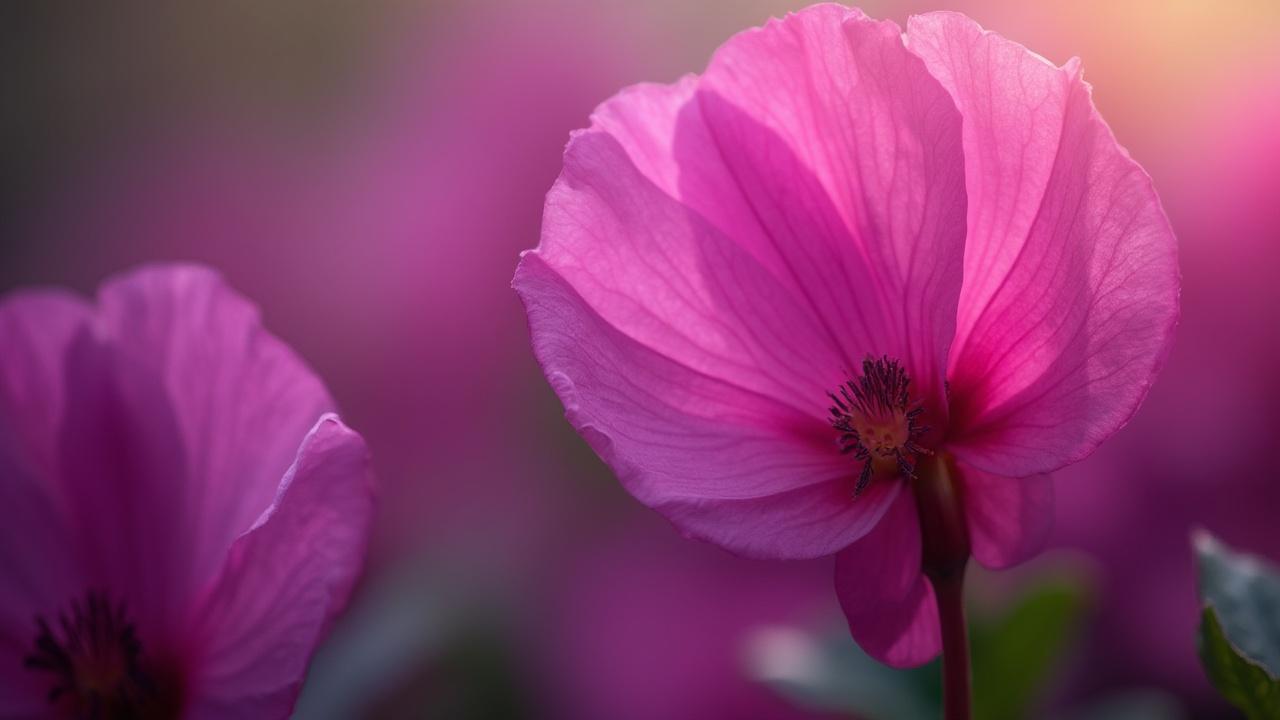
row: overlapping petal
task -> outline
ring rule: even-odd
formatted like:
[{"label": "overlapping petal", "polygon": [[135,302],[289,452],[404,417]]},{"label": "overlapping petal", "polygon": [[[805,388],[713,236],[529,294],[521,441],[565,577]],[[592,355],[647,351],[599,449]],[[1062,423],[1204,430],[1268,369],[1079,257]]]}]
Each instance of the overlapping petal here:
[{"label": "overlapping petal", "polygon": [[250,528],[231,545],[221,574],[204,607],[193,620],[202,651],[196,666],[193,694],[198,717],[282,717],[290,713],[312,652],[346,602],[363,562],[374,501],[368,454],[363,439],[330,414],[321,419],[303,441],[292,466],[279,482],[275,499]]},{"label": "overlapping petal", "polygon": [[[172,408],[153,367],[135,360],[101,337],[96,323],[79,331],[68,349],[66,361],[66,412],[59,429],[60,476],[58,490],[64,498],[69,532],[61,541],[72,548],[81,565],[79,594],[91,587],[126,605],[143,641],[170,638],[181,623],[181,613],[196,591],[188,576],[188,559],[199,518],[180,512],[188,502],[186,453]],[[57,610],[78,597],[66,597],[46,611]]]},{"label": "overlapping petal", "polygon": [[630,493],[664,514],[687,534],[715,542],[740,554],[767,557],[814,557],[833,553],[867,532],[884,511],[897,489],[878,489],[857,503],[850,502],[854,482],[846,461],[833,447],[830,428],[818,415],[804,413],[776,399],[690,367],[632,339],[602,318],[538,251],[524,256],[514,280],[528,312],[535,354],[565,406],[567,418],[617,474]]},{"label": "overlapping petal", "polygon": [[1120,147],[1094,107],[1077,61],[1058,68],[1018,45],[984,30],[960,14],[936,13],[911,18],[907,43],[951,94],[963,117],[969,207],[964,282],[950,367],[954,446],[961,458],[990,472],[1019,476],[1050,471],[1085,456],[1130,417],[1146,393],[1168,349],[1177,315],[1178,278],[1175,239],[1146,173]]},{"label": "overlapping petal", "polygon": [[[69,294],[46,291],[17,293],[0,303],[0,431],[0,506],[5,514],[0,523],[0,611],[0,662],[11,668],[20,668],[36,633],[35,616],[63,602],[72,592],[79,567],[65,539],[69,529],[54,479],[58,473],[57,428],[64,409],[64,359],[70,342],[89,320],[89,307]],[[32,673],[4,672],[0,674],[0,709],[15,716],[37,717],[48,708],[43,680]]]},{"label": "overlapping petal", "polygon": [[104,283],[92,327],[82,331],[69,348],[67,364],[68,396],[75,399],[61,426],[62,486],[90,580],[126,599],[145,630],[166,638],[184,621],[183,612],[219,571],[227,546],[269,506],[276,486],[296,452],[296,444],[332,404],[319,381],[285,345],[262,329],[256,310],[208,269],[158,265]]},{"label": "overlapping petal", "polygon": [[938,616],[933,590],[921,571],[921,535],[915,500],[910,491],[900,493],[887,513],[873,531],[836,556],[835,583],[838,597],[853,636],[863,650],[879,660],[895,667],[914,667],[930,660],[942,650]]},{"label": "overlapping petal", "polygon": [[229,287],[214,271],[194,266],[159,266],[140,270],[104,285],[100,293],[101,331],[118,351],[155,374],[161,381],[185,449],[189,486],[183,510],[186,518],[199,517],[197,544],[191,556],[194,577],[208,578],[218,568],[221,552],[269,506],[280,478],[293,460],[299,441],[334,404],[320,381],[291,349],[263,328],[257,308]]},{"label": "overlapping petal", "polygon": [[565,169],[547,199],[542,243],[536,253],[604,320],[638,342],[700,372],[765,395],[819,418],[826,407],[825,391],[839,382],[840,354],[818,320],[777,279],[734,242],[693,211],[665,194],[635,168],[619,142],[608,134],[595,130],[576,134],[565,153]]},{"label": "overlapping petal", "polygon": [[1044,474],[1019,479],[989,474],[972,466],[959,464],[958,471],[973,555],[983,566],[992,569],[1000,569],[1016,565],[1034,556],[1045,546],[1052,528],[1054,507],[1052,478]]},{"label": "overlapping petal", "polygon": [[849,502],[850,467],[837,456],[825,418],[825,392],[845,380],[866,355],[886,353],[909,364],[918,393],[942,413],[941,377],[959,291],[963,238],[964,194],[959,119],[948,96],[904,48],[897,29],[835,6],[818,6],[732,40],[718,52],[705,75],[668,86],[645,85],[627,90],[597,110],[591,129],[575,136],[565,154],[565,171],[548,197],[542,245],[523,260],[515,282],[529,310],[535,350],[576,424],[640,499],[660,509],[687,532],[750,555],[801,557],[834,552],[865,533],[897,488],[880,489],[857,504]]},{"label": "overlapping petal", "polygon": [[[777,259],[769,265],[794,278],[815,315],[824,319],[856,363],[868,355],[890,355],[906,365],[918,397],[942,419],[941,380],[953,330],[962,269],[965,206],[964,165],[959,116],[949,96],[903,44],[900,27],[836,5],[818,5],[733,37],[718,50],[701,79],[696,98],[711,141],[704,151],[718,153],[762,228],[764,240]],[[677,142],[677,162],[685,161]]]}]

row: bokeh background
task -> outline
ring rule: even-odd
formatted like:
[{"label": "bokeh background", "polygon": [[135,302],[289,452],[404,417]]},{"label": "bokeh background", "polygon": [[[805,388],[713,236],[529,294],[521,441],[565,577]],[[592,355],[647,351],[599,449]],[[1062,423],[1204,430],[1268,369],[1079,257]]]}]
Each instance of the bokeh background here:
[{"label": "bokeh background", "polygon": [[[625,85],[698,71],[728,35],[802,4],[759,0],[458,0],[439,2],[312,0],[92,3],[18,0],[0,9],[0,157],[0,291],[31,283],[68,285],[88,294],[107,275],[152,260],[193,260],[211,264],[262,307],[268,326],[309,359],[372,447],[383,495],[368,569],[352,608],[314,663],[297,715],[303,718],[514,718],[732,720],[841,717],[843,705],[775,690],[779,678],[806,681],[831,670],[825,647],[844,641],[827,563],[751,563],[679,538],[665,522],[630,499],[567,424],[528,351],[523,312],[508,285],[519,251],[537,244],[541,206],[570,131],[586,124],[591,108]],[[1280,559],[1280,487],[1273,465],[1280,429],[1280,7],[1274,0],[867,1],[865,11],[903,23],[912,12],[955,8],[1058,63],[1081,56],[1097,103],[1120,140],[1152,175],[1182,244],[1183,318],[1173,356],[1138,417],[1098,454],[1057,476],[1058,516],[1052,551],[1022,570],[973,580],[976,612],[996,615],[1046,580],[1071,587],[1078,606],[1031,701],[1029,717],[1084,717],[1113,698],[1142,696],[1155,717],[1232,717],[1197,668],[1194,635],[1197,613],[1188,529],[1203,525],[1239,547]],[[847,686],[879,683],[877,670],[849,660]]]}]

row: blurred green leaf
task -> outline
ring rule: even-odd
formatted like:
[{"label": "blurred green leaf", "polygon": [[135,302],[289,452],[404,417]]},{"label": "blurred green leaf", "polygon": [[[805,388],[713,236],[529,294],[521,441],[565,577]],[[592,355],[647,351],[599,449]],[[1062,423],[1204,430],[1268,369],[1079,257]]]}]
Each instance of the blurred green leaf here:
[{"label": "blurred green leaf", "polygon": [[1199,649],[1202,662],[1210,679],[1221,694],[1251,719],[1280,718],[1280,572],[1256,557],[1235,552],[1206,532],[1195,533],[1194,541],[1199,571],[1199,589],[1204,605],[1199,634]]},{"label": "blurred green leaf", "polygon": [[747,650],[748,672],[757,680],[763,682],[798,705],[811,709],[852,715],[869,720],[931,720],[937,716],[939,706],[923,689],[926,682],[919,677],[923,670],[898,671],[881,664],[861,651],[843,628],[819,635],[790,627],[770,627],[758,630],[750,639]]},{"label": "blurred green leaf", "polygon": [[517,661],[514,630],[504,621],[510,614],[487,600],[500,594],[488,593],[485,598],[446,568],[417,556],[383,572],[344,616],[313,661],[292,720],[331,720],[424,717],[464,720],[507,720],[531,716],[530,698]]},{"label": "blurred green leaf", "polygon": [[1057,662],[1076,635],[1085,603],[1083,594],[1077,585],[1058,580],[1044,583],[1031,588],[1006,614],[992,620],[971,622],[971,641],[973,649],[973,665],[974,717],[978,720],[1016,720],[1030,716],[1028,710],[1050,677]]},{"label": "blurred green leaf", "polygon": [[1196,532],[1194,540],[1198,560],[1200,595],[1205,604],[1215,608],[1225,637],[1248,658],[1263,667],[1274,677],[1280,676],[1280,571],[1256,557],[1235,552],[1206,532]]},{"label": "blurred green leaf", "polygon": [[[846,713],[870,720],[912,720],[939,717],[941,710],[941,675],[938,661],[917,669],[904,671],[890,669],[861,652],[843,627],[820,637],[785,628],[764,630],[753,640],[749,655],[752,675],[794,701],[809,708]],[[1032,586],[1005,612],[995,616],[975,612],[970,624],[973,658],[974,720],[1017,720],[1032,716],[1031,706],[1050,677],[1057,660],[1075,636],[1085,598],[1079,586],[1060,578]]]},{"label": "blurred green leaf", "polygon": [[1280,681],[1262,666],[1245,655],[1229,641],[1219,621],[1216,609],[1210,606],[1203,610],[1199,639],[1201,659],[1213,684],[1226,699],[1243,711],[1250,720],[1272,720],[1280,717]]}]

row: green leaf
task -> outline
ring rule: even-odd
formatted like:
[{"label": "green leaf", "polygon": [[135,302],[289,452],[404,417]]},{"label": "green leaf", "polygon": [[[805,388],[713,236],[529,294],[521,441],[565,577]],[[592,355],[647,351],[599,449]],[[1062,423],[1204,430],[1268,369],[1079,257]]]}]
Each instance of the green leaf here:
[{"label": "green leaf", "polygon": [[[925,689],[930,681],[923,678],[937,663],[915,670],[900,671],[884,666],[861,651],[842,627],[823,634],[815,634],[793,627],[768,627],[757,630],[748,641],[746,657],[748,674],[798,705],[815,710],[853,715],[870,720],[932,720],[938,716],[940,706]],[[934,686],[939,681],[931,678]]]},{"label": "green leaf", "polygon": [[1280,682],[1261,665],[1245,655],[1228,639],[1214,606],[1204,608],[1200,630],[1199,647],[1201,659],[1213,684],[1226,699],[1243,711],[1250,720],[1272,720],[1280,716]]},{"label": "green leaf", "polygon": [[1056,579],[1033,587],[1006,614],[986,622],[977,616],[971,625],[974,720],[1016,720],[1031,716],[1029,710],[1038,697],[1059,660],[1077,634],[1085,599],[1078,585]]},{"label": "green leaf", "polygon": [[1272,677],[1280,677],[1280,572],[1257,557],[1234,552],[1207,532],[1199,531],[1194,537],[1199,569],[1200,595],[1205,604],[1216,609],[1223,633],[1230,643],[1246,657],[1268,671]]},{"label": "green leaf", "polygon": [[[750,674],[802,706],[876,720],[912,720],[939,717],[941,709],[941,671],[937,661],[917,669],[904,671],[888,668],[863,653],[849,637],[843,626],[821,636],[793,628],[762,629],[748,646]],[[1057,661],[1076,634],[1085,596],[1078,584],[1059,578],[1031,586],[1004,613],[974,612],[970,623],[975,720],[1016,720],[1034,716],[1031,706],[1043,689]]]}]

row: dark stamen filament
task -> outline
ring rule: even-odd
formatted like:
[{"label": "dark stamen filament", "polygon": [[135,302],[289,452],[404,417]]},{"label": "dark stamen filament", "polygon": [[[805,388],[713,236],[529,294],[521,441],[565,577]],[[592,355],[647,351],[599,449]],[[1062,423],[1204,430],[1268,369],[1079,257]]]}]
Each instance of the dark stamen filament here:
[{"label": "dark stamen filament", "polygon": [[838,442],[842,453],[850,454],[863,463],[854,491],[855,498],[864,491],[878,470],[882,472],[895,472],[904,477],[914,478],[915,457],[931,452],[918,444],[919,438],[930,428],[916,424],[924,408],[910,406],[910,379],[897,361],[882,357],[878,359],[867,358],[863,362],[861,376],[849,380],[839,388],[839,393],[827,392],[833,404],[830,408],[832,426],[839,432]]}]

